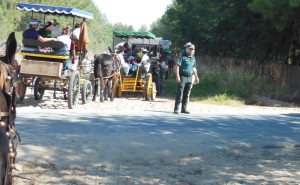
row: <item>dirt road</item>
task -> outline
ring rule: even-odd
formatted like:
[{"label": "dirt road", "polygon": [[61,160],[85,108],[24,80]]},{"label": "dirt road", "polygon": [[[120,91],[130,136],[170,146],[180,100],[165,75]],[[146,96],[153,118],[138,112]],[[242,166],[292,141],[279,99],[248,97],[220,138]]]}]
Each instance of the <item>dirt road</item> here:
[{"label": "dirt road", "polygon": [[30,180],[15,178],[16,184],[21,185],[59,184],[64,185],[88,185],[141,184],[154,185],[163,184],[167,185],[182,184],[194,185],[225,184],[299,184],[300,149],[300,112],[299,108],[285,108],[248,106],[236,107],[207,105],[194,102],[190,103],[191,115],[176,115],[172,114],[174,99],[159,98],[154,102],[147,102],[142,99],[130,96],[110,102],[101,103],[96,101],[86,105],[80,105],[74,110],[69,110],[66,103],[63,99],[53,100],[49,94],[45,97],[45,101],[35,102],[29,93],[24,105],[19,105],[17,124],[23,142],[18,146],[17,167],[20,171],[15,173]]}]

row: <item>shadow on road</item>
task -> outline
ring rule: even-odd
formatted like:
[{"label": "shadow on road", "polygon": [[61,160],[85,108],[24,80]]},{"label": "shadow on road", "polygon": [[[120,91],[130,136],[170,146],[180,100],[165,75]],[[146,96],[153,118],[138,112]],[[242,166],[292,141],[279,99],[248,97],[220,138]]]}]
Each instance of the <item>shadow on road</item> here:
[{"label": "shadow on road", "polygon": [[[22,167],[20,175],[33,178],[31,183],[36,184],[43,182],[43,184],[113,184],[199,184],[199,178],[205,184],[222,184],[226,183],[259,184],[263,183],[276,184],[288,184],[292,182],[300,182],[299,175],[297,171],[300,164],[300,114],[264,115],[228,115],[224,114],[194,115],[186,116],[160,112],[134,112],[110,113],[106,112],[77,114],[58,111],[54,113],[43,112],[32,115],[20,113],[17,124],[23,142],[19,148],[18,162]],[[22,184],[22,180],[17,184]]]}]

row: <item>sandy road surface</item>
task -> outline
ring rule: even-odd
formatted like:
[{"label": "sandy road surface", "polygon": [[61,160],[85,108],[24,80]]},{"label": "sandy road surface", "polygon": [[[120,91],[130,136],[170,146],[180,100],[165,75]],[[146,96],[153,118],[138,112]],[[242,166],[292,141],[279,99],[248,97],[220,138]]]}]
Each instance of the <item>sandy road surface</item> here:
[{"label": "sandy road surface", "polygon": [[148,102],[140,98],[129,96],[110,102],[92,102],[86,105],[80,105],[74,110],[69,110],[65,101],[61,98],[54,100],[48,92],[44,101],[34,101],[30,92],[23,106],[19,104],[17,125],[23,141],[18,147],[17,166],[20,171],[15,173],[31,180],[26,180],[18,178],[14,179],[17,185],[62,184],[71,185],[125,184],[164,184],[168,185],[179,184],[187,185],[204,184],[300,184],[299,172],[300,160],[300,108],[293,108],[263,107],[251,106],[234,107],[209,105],[198,103],[190,103],[191,115],[176,115],[172,114],[174,99],[159,98],[154,102]]}]

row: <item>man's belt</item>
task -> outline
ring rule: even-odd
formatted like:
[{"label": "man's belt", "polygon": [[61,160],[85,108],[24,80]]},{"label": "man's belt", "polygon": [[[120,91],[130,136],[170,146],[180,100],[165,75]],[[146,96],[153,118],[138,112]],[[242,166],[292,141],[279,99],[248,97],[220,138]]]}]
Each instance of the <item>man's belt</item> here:
[{"label": "man's belt", "polygon": [[191,77],[192,75],[193,74],[185,73],[180,73],[180,76],[187,77]]}]

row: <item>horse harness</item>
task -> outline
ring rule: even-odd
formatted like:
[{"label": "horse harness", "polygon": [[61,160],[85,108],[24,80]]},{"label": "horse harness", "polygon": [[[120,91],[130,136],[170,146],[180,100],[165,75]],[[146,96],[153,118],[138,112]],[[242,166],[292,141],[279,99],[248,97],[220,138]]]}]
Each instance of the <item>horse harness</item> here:
[{"label": "horse harness", "polygon": [[[116,56],[118,55],[112,55],[114,59],[113,62],[113,67],[109,66],[103,67],[103,70],[111,71],[112,72],[108,75],[103,77],[103,79],[108,79],[114,76],[119,73],[121,64],[120,59]],[[116,62],[118,62],[118,66],[117,64],[118,67],[116,67]]]},{"label": "horse harness", "polygon": [[[8,159],[9,168],[8,172],[10,176],[11,177],[12,177],[11,173],[13,169],[16,169],[15,165],[16,149],[17,145],[20,141],[20,138],[18,132],[17,132],[15,127],[16,109],[16,99],[17,97],[16,86],[19,81],[16,76],[15,72],[10,68],[10,66],[0,61],[0,70],[6,70],[6,73],[2,71],[2,72],[0,80],[0,84],[3,84],[0,88],[0,93],[2,93],[6,101],[8,110],[3,112],[0,107],[0,127],[6,129],[6,133],[8,138],[8,144],[9,148]],[[8,118],[6,122],[4,118]],[[2,83],[1,82],[2,79]]]}]

